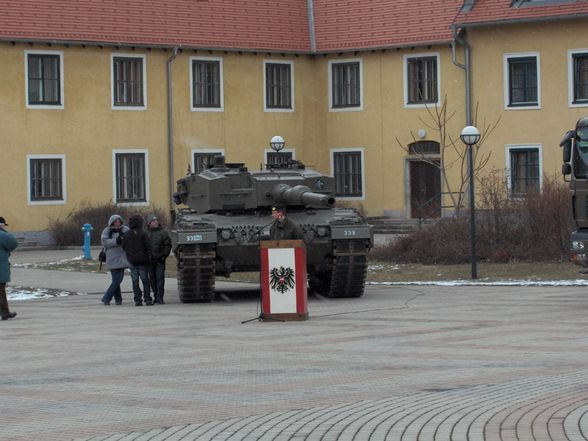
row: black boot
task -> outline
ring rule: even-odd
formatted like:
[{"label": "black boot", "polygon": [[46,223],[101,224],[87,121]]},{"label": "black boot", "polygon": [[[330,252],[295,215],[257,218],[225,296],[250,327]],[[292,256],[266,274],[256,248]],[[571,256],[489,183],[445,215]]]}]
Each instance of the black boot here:
[{"label": "black boot", "polygon": [[17,316],[17,314],[16,312],[12,312],[5,315],[4,314],[1,318],[1,320],[4,320],[11,319]]}]

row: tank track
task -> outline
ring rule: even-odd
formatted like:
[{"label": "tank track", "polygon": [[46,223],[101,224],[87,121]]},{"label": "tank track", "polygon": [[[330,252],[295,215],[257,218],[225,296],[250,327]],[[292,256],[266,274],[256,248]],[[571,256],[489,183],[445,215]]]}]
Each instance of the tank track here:
[{"label": "tank track", "polygon": [[181,245],[176,252],[177,264],[177,276],[179,296],[181,302],[188,303],[210,301],[214,300],[215,270],[215,249],[214,244],[203,244],[201,245]]},{"label": "tank track", "polygon": [[339,240],[335,242],[330,271],[322,271],[312,276],[310,280],[310,286],[314,291],[332,298],[342,298],[361,297],[364,292],[365,283],[367,272],[367,258],[368,242],[360,240]]}]

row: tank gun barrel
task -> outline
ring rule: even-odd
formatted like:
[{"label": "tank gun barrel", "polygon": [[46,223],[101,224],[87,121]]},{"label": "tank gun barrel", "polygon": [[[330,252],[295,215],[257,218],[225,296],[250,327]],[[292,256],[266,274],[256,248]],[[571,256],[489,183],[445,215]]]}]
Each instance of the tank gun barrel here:
[{"label": "tank gun barrel", "polygon": [[271,192],[270,195],[275,202],[281,204],[293,204],[308,205],[324,207],[332,207],[335,202],[335,198],[331,196],[313,192],[307,186],[299,185],[293,187],[286,184],[279,184],[274,187]]}]

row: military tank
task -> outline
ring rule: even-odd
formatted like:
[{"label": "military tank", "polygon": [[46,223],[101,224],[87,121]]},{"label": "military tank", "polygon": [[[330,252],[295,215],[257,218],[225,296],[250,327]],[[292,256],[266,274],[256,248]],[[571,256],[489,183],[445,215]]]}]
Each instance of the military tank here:
[{"label": "military tank", "polygon": [[307,168],[300,161],[288,160],[272,165],[268,164],[259,171],[250,171],[241,163],[227,163],[223,155],[217,155],[207,169],[198,174],[191,173],[177,181],[177,192],[173,195],[177,206],[172,233],[173,249],[177,262],[177,277],[180,300],[186,303],[214,300],[215,276],[229,276],[234,272],[255,272],[260,270],[259,241],[269,238],[270,227],[273,222],[272,207],[279,205],[286,206],[288,217],[302,229],[306,247],[309,287],[312,291],[330,297],[359,297],[363,295],[367,269],[367,254],[373,243],[372,228],[355,209],[335,207],[334,179]]}]

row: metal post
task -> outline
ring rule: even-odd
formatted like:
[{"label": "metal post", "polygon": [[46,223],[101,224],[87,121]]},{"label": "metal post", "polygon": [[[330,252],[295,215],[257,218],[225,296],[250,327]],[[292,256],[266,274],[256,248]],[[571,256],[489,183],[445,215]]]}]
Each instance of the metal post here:
[{"label": "metal post", "polygon": [[91,247],[91,232],[93,229],[91,225],[91,224],[86,223],[85,225],[84,223],[82,230],[84,233],[84,244],[83,248],[84,256],[84,260],[90,260],[92,259],[90,245]]},{"label": "metal post", "polygon": [[470,183],[469,184],[469,194],[470,216],[470,230],[471,252],[471,279],[477,279],[477,268],[476,245],[475,215],[474,186],[474,176],[473,145],[470,143],[468,150],[468,170]]}]

